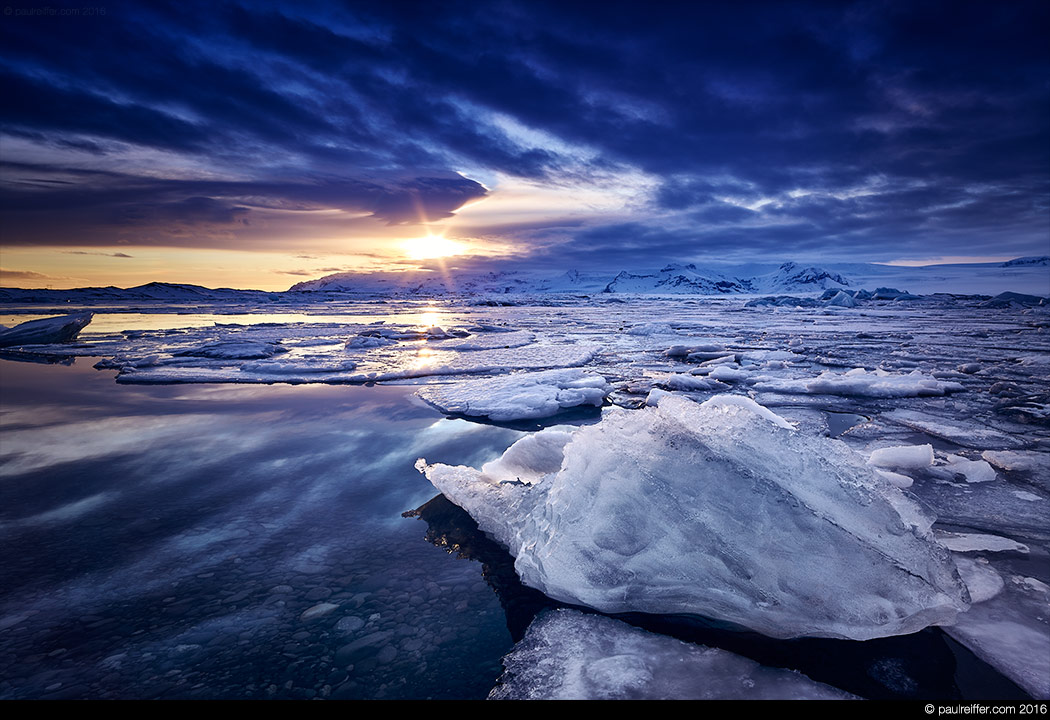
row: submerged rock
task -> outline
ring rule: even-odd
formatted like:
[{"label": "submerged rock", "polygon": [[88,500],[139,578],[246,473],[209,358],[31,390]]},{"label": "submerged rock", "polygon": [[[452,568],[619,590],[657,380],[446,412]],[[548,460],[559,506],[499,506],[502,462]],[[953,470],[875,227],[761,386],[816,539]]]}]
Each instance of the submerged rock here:
[{"label": "submerged rock", "polygon": [[826,699],[849,699],[855,697],[790,670],[765,667],[749,659],[724,650],[692,644],[641,630],[610,618],[564,609],[541,614],[531,625],[525,637],[504,659],[506,671],[499,684],[491,692],[488,699],[573,699],[596,700],[625,699]]},{"label": "submerged rock", "polygon": [[[610,410],[599,424],[576,429],[567,441],[562,427],[528,437],[529,452],[508,451],[504,458],[481,469],[416,463],[436,487],[510,550],[523,582],[560,601],[592,607],[607,613],[633,612],[700,615],[746,627],[772,637],[825,636],[860,640],[914,632],[932,624],[951,622],[970,600],[949,553],[928,535],[932,520],[839,440],[802,435],[770,411],[741,396],[718,396],[702,404],[666,394],[657,406],[634,411]],[[550,443],[541,442],[544,433],[559,433]],[[514,463],[514,472],[501,472],[502,465]]]},{"label": "submerged rock", "polygon": [[12,328],[0,330],[0,347],[13,347],[22,345],[64,343],[76,339],[81,330],[89,324],[94,316],[92,312],[83,312],[69,315],[35,320],[22,323]]}]

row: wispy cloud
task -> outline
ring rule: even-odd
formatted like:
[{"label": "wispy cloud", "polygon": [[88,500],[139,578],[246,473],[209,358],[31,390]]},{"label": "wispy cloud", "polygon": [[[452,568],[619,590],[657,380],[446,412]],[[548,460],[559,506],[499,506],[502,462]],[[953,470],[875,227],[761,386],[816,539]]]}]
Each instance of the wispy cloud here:
[{"label": "wispy cloud", "polygon": [[82,255],[92,255],[122,258],[132,258],[135,256],[120,252],[110,253],[98,251],[61,251],[65,254]]},{"label": "wispy cloud", "polygon": [[925,3],[677,3],[656,13],[633,2],[611,0],[599,11],[587,3],[509,0],[498,4],[454,3],[432,13],[408,2],[293,6],[220,3],[144,4],[73,24],[14,17],[0,25],[6,60],[0,79],[6,101],[0,109],[6,161],[0,193],[6,244],[21,245],[220,247],[314,252],[300,243],[320,226],[351,239],[405,225],[448,220],[477,200],[502,209],[470,225],[475,236],[504,244],[520,260],[603,263],[699,257],[709,253],[823,255],[877,260],[922,255],[1044,254],[1048,227],[1050,109],[1046,100],[1048,3]]}]

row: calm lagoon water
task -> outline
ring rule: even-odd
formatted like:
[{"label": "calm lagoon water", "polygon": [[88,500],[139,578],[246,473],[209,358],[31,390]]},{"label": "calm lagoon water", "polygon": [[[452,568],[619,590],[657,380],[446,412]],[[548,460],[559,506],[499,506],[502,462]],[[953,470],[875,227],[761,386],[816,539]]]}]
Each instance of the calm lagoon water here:
[{"label": "calm lagoon water", "polygon": [[[0,313],[0,325],[11,327],[25,322],[77,312],[93,312],[92,322],[82,331],[81,336],[119,333],[126,330],[133,331],[209,327],[219,324],[254,325],[273,323],[334,324],[371,324],[378,318],[374,308],[362,303],[351,303],[335,311],[329,308],[314,306],[311,311],[293,312],[243,312],[235,308],[219,312],[201,312],[197,307],[176,312],[169,305],[164,312],[129,312],[91,306],[68,306],[50,311],[41,312],[35,308],[28,308],[28,312],[16,313]],[[442,325],[449,322],[451,316],[445,308],[416,302],[400,304],[391,308],[385,308],[380,318],[387,323],[415,326]]]},{"label": "calm lagoon water", "polygon": [[[449,503],[413,468],[416,459],[477,466],[501,454],[522,431],[445,417],[412,396],[413,388],[309,385],[116,385],[111,372],[93,370],[94,358],[81,358],[71,365],[0,362],[0,698],[188,698],[483,699],[501,674],[501,660],[540,608],[553,603],[519,584],[506,553],[482,536],[467,515]],[[1017,687],[934,627],[910,636],[861,643],[814,639],[777,641],[690,618],[635,616],[623,618],[653,631],[737,652],[767,665],[791,668],[864,697],[972,700],[1025,698]]]},{"label": "calm lagoon water", "polygon": [[412,466],[417,458],[474,465],[498,456],[521,432],[446,418],[411,397],[410,387],[284,386],[119,386],[86,357],[67,367],[0,361],[1,417],[0,470],[0,698],[484,698],[501,671],[500,657],[513,646],[506,615],[479,562],[464,561],[426,538],[429,527],[423,519],[401,515],[433,499],[436,491]]}]

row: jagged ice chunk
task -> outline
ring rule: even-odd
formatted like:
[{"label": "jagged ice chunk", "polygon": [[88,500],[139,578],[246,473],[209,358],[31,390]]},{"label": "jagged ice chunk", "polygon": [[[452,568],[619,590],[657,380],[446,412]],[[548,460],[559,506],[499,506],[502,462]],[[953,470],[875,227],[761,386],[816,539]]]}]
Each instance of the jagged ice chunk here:
[{"label": "jagged ice chunk", "polygon": [[913,502],[881,478],[841,441],[802,435],[772,413],[739,396],[717,396],[702,405],[668,394],[655,406],[633,411],[611,409],[599,424],[577,429],[559,457],[545,458],[530,485],[504,481],[472,468],[416,463],[436,487],[510,550],[522,581],[556,599],[612,613],[632,611],[702,615],[740,625],[773,637],[819,636],[862,639],[914,632],[931,624],[950,622],[969,601],[949,552],[928,534],[929,521]]}]

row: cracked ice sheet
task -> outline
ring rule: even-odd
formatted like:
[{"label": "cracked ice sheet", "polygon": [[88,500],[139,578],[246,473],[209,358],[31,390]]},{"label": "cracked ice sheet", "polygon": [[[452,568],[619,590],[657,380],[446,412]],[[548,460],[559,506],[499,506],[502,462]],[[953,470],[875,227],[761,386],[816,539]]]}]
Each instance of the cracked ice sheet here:
[{"label": "cracked ice sheet", "polygon": [[766,667],[729,651],[692,644],[640,630],[618,620],[561,608],[540,615],[532,622],[524,637],[504,659],[505,672],[488,699],[612,700],[617,699],[741,699],[745,700],[802,699],[852,699],[856,696],[810,679],[795,671]]},{"label": "cracked ice sheet", "polygon": [[952,420],[912,410],[895,410],[881,414],[884,418],[913,429],[919,430],[929,435],[951,441],[964,447],[986,450],[1013,449],[1025,446],[1025,442],[972,420]]},{"label": "cracked ice sheet", "polygon": [[[972,605],[968,611],[959,615],[953,625],[942,627],[946,632],[1013,681],[1036,699],[1050,700],[1050,587],[1038,579],[1007,572],[1002,572],[1003,589],[989,600]],[[993,561],[989,566],[994,569],[996,565]]]},{"label": "cracked ice sheet", "polygon": [[[947,481],[936,473],[938,467],[922,471],[908,471],[915,481],[909,491],[936,515],[939,524],[966,528],[989,534],[1003,534],[1022,542],[1030,539],[1041,542],[1050,541],[1050,495],[1040,489],[1004,481],[977,483]],[[1017,492],[1024,492],[1028,497],[1020,497]]]}]

